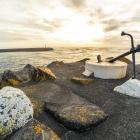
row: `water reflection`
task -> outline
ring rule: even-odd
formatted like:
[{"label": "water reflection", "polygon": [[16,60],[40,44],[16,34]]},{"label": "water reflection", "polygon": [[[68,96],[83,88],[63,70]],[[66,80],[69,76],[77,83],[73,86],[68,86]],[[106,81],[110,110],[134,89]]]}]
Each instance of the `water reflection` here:
[{"label": "water reflection", "polygon": [[[112,49],[108,49],[102,48],[104,49],[98,48],[58,48],[53,51],[43,52],[29,52],[3,53],[0,54],[0,72],[4,72],[3,71],[8,69],[15,70],[22,68],[27,64],[31,63],[30,64],[38,66],[39,65],[46,65],[52,62],[57,60],[59,61],[63,61],[67,63],[76,61],[80,60],[84,58],[90,58],[94,61],[97,55],[99,54],[101,55],[103,59],[107,57],[113,56],[117,56],[119,54],[123,53],[129,49],[115,49],[117,48]],[[137,53],[136,55],[137,59],[137,63],[140,63],[140,54]],[[127,58],[130,58],[131,60],[131,55]]]}]

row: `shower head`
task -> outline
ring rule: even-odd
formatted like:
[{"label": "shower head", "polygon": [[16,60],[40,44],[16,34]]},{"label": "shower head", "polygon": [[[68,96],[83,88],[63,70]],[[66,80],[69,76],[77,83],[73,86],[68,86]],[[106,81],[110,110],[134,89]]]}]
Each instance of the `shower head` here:
[{"label": "shower head", "polygon": [[127,35],[126,34],[123,30],[121,33],[121,36]]}]

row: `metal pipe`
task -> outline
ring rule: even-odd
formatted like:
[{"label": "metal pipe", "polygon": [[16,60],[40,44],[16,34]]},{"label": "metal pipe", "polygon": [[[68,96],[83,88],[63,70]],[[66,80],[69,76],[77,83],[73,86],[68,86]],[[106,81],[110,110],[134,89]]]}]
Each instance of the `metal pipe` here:
[{"label": "metal pipe", "polygon": [[129,51],[132,51],[132,58],[133,64],[133,68],[132,71],[133,69],[132,74],[132,79],[135,79],[136,78],[136,74],[135,63],[135,51],[132,50],[135,50],[133,36],[131,34],[124,32],[122,32],[121,35],[122,36],[126,35],[130,37],[131,41],[131,50]]},{"label": "metal pipe", "polygon": [[134,52],[134,53],[139,52],[140,52],[140,45],[136,45],[138,46],[136,47],[135,48],[128,51],[114,58],[111,58],[106,61],[112,63],[117,60],[130,54]]},{"label": "metal pipe", "polygon": [[131,34],[124,32],[122,32],[121,35],[122,36],[126,35],[130,37],[131,39],[131,47],[134,48],[134,43],[133,36]]}]

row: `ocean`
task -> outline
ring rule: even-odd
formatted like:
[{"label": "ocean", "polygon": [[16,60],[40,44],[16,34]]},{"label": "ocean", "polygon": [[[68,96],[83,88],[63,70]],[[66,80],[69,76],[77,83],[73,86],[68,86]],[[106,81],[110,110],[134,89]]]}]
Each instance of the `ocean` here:
[{"label": "ocean", "polygon": [[[90,47],[92,48],[54,48],[54,50],[53,51],[41,52],[22,52],[0,53],[0,73],[1,73],[6,70],[17,70],[21,69],[27,64],[31,64],[35,66],[46,65],[54,61],[64,61],[65,63],[69,63],[81,60],[81,59],[88,58],[93,59],[91,60],[96,61],[96,57],[99,53],[102,57],[102,59],[113,56],[116,56],[129,50],[128,48],[94,48]],[[139,63],[140,63],[140,53],[137,53],[136,56],[136,62]],[[128,58],[131,59],[131,55],[129,55]]]}]

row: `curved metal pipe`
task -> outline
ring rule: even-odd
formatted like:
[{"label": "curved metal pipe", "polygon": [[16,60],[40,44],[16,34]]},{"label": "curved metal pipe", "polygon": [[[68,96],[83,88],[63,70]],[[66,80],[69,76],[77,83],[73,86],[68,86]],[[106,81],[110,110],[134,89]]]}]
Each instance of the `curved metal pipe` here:
[{"label": "curved metal pipe", "polygon": [[126,35],[130,37],[131,39],[131,45],[133,49],[134,47],[134,40],[132,35],[128,33],[124,32],[122,32],[121,35],[122,36]]},{"label": "curved metal pipe", "polygon": [[[133,64],[133,72],[132,79],[135,79],[136,78],[136,74],[135,61],[135,52],[132,52],[132,56]],[[133,36],[131,34],[124,32],[122,32],[121,35],[122,36],[126,35],[130,37],[131,39],[131,48],[132,46],[131,50],[133,51],[135,49],[134,44]]]}]

